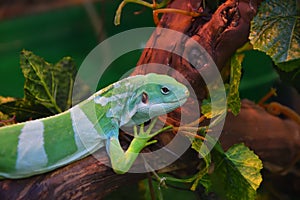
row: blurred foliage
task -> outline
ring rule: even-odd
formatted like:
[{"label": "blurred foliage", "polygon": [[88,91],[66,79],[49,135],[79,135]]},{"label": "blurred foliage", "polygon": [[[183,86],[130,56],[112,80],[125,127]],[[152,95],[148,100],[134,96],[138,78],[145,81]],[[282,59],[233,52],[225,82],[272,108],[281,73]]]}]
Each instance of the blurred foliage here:
[{"label": "blurred foliage", "polygon": [[299,79],[300,67],[300,6],[298,0],[289,0],[285,1],[275,0],[267,0],[262,2],[259,8],[258,13],[251,22],[251,29],[249,38],[254,48],[264,52],[271,57],[277,67],[284,72],[293,72],[289,75],[284,73],[284,76],[288,76],[292,81],[289,81],[300,91],[299,81],[293,81]]}]

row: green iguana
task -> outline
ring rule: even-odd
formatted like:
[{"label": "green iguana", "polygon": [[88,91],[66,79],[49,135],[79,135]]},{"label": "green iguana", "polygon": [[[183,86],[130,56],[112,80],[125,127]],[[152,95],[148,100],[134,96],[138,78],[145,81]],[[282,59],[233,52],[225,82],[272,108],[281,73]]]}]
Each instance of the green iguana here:
[{"label": "green iguana", "polygon": [[154,117],[167,113],[183,105],[189,96],[189,91],[185,86],[167,75],[149,74],[145,75],[139,75],[120,80],[97,92],[84,101],[66,111],[56,115],[49,117],[25,122],[0,128],[0,177],[5,178],[23,178],[38,174],[44,173],[55,169],[87,156],[105,145],[111,161],[112,167],[116,173],[126,173],[132,165],[140,151],[150,143],[149,140],[159,132],[151,134],[147,132],[142,135],[136,134],[128,149],[124,152],[119,142],[118,136],[120,127],[125,126],[139,125],[149,120]]}]

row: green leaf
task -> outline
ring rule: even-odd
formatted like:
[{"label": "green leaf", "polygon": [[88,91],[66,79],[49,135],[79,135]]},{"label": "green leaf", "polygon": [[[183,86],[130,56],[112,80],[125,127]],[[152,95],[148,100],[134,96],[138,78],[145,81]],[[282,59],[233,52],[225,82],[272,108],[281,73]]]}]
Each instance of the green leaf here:
[{"label": "green leaf", "polygon": [[[0,111],[0,127],[7,125],[14,124],[15,122],[14,117],[10,117],[10,116]],[[1,101],[1,96],[0,98],[0,103]]]},{"label": "green leaf", "polygon": [[192,149],[193,149],[198,152],[200,156],[204,159],[206,167],[207,168],[208,168],[211,162],[211,157],[209,151],[209,150],[205,144],[199,139],[194,139],[192,142],[192,147],[191,145]]},{"label": "green leaf", "polygon": [[208,186],[207,190],[215,192],[223,199],[232,200],[238,199],[243,200],[248,200],[255,199],[257,189],[262,181],[262,177],[260,171],[262,168],[262,163],[260,159],[248,148],[243,144],[237,144],[233,146],[225,153],[222,149],[219,143],[215,147],[212,152],[212,157],[214,162],[215,168],[213,173],[203,177],[210,180],[210,184],[208,183],[203,186]]},{"label": "green leaf", "polygon": [[54,65],[48,63],[41,58],[35,55],[31,51],[22,50],[21,55],[20,62],[23,73],[25,77],[24,94],[25,99],[36,104],[40,104],[47,108],[54,114],[59,113],[71,107],[72,101],[72,93],[74,80],[76,72],[75,65],[73,61],[70,57],[66,57]]},{"label": "green leaf", "polygon": [[[10,115],[3,112],[2,111],[0,108],[0,127],[3,126],[13,124],[15,121],[14,120],[10,122],[8,122],[9,120],[13,118],[14,115]],[[10,102],[15,101],[15,98],[8,97],[4,97],[0,96],[0,107],[1,105],[2,104]]]},{"label": "green leaf", "polygon": [[292,70],[294,74],[295,72],[295,71],[300,69],[299,67],[300,65],[300,59],[295,59],[290,61],[279,63],[277,63],[277,66],[282,70],[286,72],[292,72]]},{"label": "green leaf", "polygon": [[[80,79],[76,87],[73,92],[73,84],[76,73],[75,65],[73,61],[70,57],[66,57],[54,65],[48,63],[41,58],[29,51],[23,50],[20,57],[20,64],[25,77],[24,92],[24,98],[20,99],[8,98],[0,98],[0,112],[9,116],[16,118],[17,122],[21,122],[33,119],[46,117],[66,110],[72,106],[72,100],[76,103],[81,100],[89,93],[89,87],[82,81]],[[74,94],[72,98],[72,91]]]},{"label": "green leaf", "polygon": [[[208,173],[209,167],[211,163],[211,155],[208,148],[205,143],[201,140],[197,139],[193,139],[191,148],[198,152],[201,157],[203,159],[205,166],[201,167],[197,174],[195,174],[194,178],[193,183],[190,189],[193,191],[195,191],[198,186],[199,183],[204,184],[205,184],[203,177]],[[209,138],[210,140],[210,137],[206,137]]]},{"label": "green leaf", "polygon": [[242,63],[244,56],[245,55],[239,54],[234,54],[231,59],[231,69],[229,89],[229,93],[227,96],[227,105],[228,107],[234,115],[237,115],[239,113],[241,106],[240,98],[239,93],[239,88],[241,76],[242,67]]},{"label": "green leaf", "polygon": [[0,111],[5,114],[9,116],[14,116],[16,117],[16,121],[19,122],[27,121],[31,119],[36,119],[49,116],[52,114],[47,108],[39,104],[35,104],[32,102],[27,101],[24,99],[16,99],[16,100],[0,104]]},{"label": "green leaf", "polygon": [[260,170],[261,170],[263,166],[261,161],[257,155],[247,147],[243,144],[237,144],[233,146],[226,152],[226,155],[229,159],[235,166],[244,178],[251,186],[254,190],[257,190],[262,180],[262,175],[261,177]]},{"label": "green leaf", "polygon": [[201,109],[201,113],[206,117],[210,119],[221,115],[227,112],[227,108],[228,107],[224,106],[224,101],[223,90],[220,88],[215,88],[213,93],[209,95],[213,95],[215,102],[214,101],[215,106],[213,110],[211,108],[211,97],[207,98],[209,99],[204,99],[202,102]]},{"label": "green leaf", "polygon": [[284,1],[276,0],[267,0],[262,2],[259,8],[258,13],[254,18],[251,23],[251,29],[249,38],[254,48],[264,52],[268,54],[273,60],[278,67],[285,71],[291,71],[299,67],[300,51],[300,26],[299,5],[297,0],[288,0]]},{"label": "green leaf", "polygon": [[[223,88],[220,88],[216,87],[218,88],[213,88],[213,92],[214,91],[208,99],[204,99],[202,102],[201,107],[201,112],[206,118],[211,119],[210,126],[211,128],[216,126],[217,125],[222,121],[223,121],[226,116],[227,112],[227,106],[225,101]],[[214,108],[212,109],[211,101],[212,97],[214,100]],[[228,90],[228,85],[225,84],[225,90]],[[211,87],[213,86],[208,86]]]}]

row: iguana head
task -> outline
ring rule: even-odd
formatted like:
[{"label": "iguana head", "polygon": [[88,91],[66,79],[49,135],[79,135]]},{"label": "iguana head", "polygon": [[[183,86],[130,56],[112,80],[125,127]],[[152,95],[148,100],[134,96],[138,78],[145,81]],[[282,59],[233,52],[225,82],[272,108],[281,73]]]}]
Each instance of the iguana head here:
[{"label": "iguana head", "polygon": [[189,96],[189,92],[186,86],[180,83],[170,76],[164,75],[155,74],[151,73],[140,77],[142,78],[142,81],[136,82],[136,85],[132,96],[127,100],[127,110],[132,119],[128,122],[126,122],[127,125],[138,124],[145,122],[154,117],[162,115],[170,112],[184,104]]},{"label": "iguana head", "polygon": [[170,112],[184,104],[189,96],[189,92],[186,86],[180,83],[170,76],[151,73],[146,75],[138,75],[123,79],[94,94],[92,97],[95,103],[107,108],[106,117],[115,119],[119,124],[119,126],[128,125],[139,125],[153,118]]}]

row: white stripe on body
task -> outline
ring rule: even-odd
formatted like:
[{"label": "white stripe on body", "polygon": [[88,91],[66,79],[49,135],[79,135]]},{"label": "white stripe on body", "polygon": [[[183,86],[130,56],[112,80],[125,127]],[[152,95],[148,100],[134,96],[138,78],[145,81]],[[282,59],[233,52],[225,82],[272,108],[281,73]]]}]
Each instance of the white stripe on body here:
[{"label": "white stripe on body", "polygon": [[77,106],[76,106],[71,109],[70,110],[72,122],[73,129],[74,131],[75,142],[77,146],[79,152],[82,152],[91,153],[96,150],[104,146],[103,140],[106,139],[99,134],[95,128],[93,123],[92,123],[81,109]]},{"label": "white stripe on body", "polygon": [[48,161],[47,155],[44,148],[44,139],[43,135],[44,131],[44,125],[42,121],[38,120],[33,120],[35,121],[27,121],[21,131],[19,138],[17,153],[16,169],[21,171],[24,172],[28,171],[28,172],[37,170],[47,165]]},{"label": "white stripe on body", "polygon": [[94,98],[94,102],[97,104],[100,104],[102,106],[106,106],[109,102],[113,102],[118,100],[121,99],[126,98],[132,93],[129,93],[125,92],[127,93],[116,94],[110,97],[98,96]]},{"label": "white stripe on body", "polygon": [[57,168],[68,164],[72,162],[82,158],[94,152],[104,146],[104,139],[100,137],[100,136],[94,127],[94,126],[84,113],[79,107],[80,106],[74,106],[74,107],[70,109],[71,118],[75,141],[77,147],[77,151],[75,153],[68,156],[52,165],[47,167],[48,168],[40,169],[39,172],[43,172],[50,171]]}]

